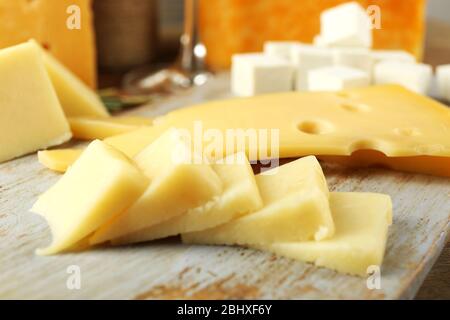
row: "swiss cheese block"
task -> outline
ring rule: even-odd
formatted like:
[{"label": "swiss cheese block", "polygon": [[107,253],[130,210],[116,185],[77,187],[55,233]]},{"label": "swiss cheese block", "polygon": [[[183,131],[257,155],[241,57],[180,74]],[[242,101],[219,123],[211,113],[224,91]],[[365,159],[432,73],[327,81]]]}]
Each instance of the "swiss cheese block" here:
[{"label": "swiss cheese block", "polygon": [[381,268],[388,236],[388,228],[392,221],[392,204],[389,196],[380,194],[362,193],[330,193],[330,205],[335,225],[335,233],[333,237],[327,240],[283,243],[276,243],[260,246],[256,248],[272,252],[278,255],[306,262],[311,262],[318,266],[329,268],[344,273],[365,277],[371,272],[368,268],[374,266]]},{"label": "swiss cheese block", "polygon": [[27,43],[4,49],[0,51],[0,162],[6,161],[34,151],[63,143],[72,138],[69,126],[40,56],[39,50],[33,45]]},{"label": "swiss cheese block", "polygon": [[108,137],[127,132],[137,129],[143,126],[148,126],[152,124],[152,119],[141,117],[109,117],[105,118],[101,117],[72,117],[68,119],[74,138],[85,140],[104,139]]},{"label": "swiss cheese block", "polygon": [[263,206],[262,202],[252,169],[244,153],[239,154],[231,155],[212,164],[213,170],[217,173],[223,184],[223,193],[209,201],[203,205],[190,210],[186,213],[159,224],[125,236],[117,239],[113,240],[113,244],[123,244],[147,241],[166,237],[188,232],[198,231],[208,229],[224,223],[259,209]]},{"label": "swiss cheese block", "polygon": [[34,38],[91,88],[96,88],[96,62],[95,37],[92,18],[92,0],[59,0],[55,1],[43,0],[0,0],[0,49],[19,44],[28,40]]},{"label": "swiss cheese block", "polygon": [[90,242],[94,244],[105,242],[165,221],[182,214],[189,210],[206,203],[222,193],[222,182],[207,160],[193,150],[191,144],[180,130],[170,129],[158,139],[146,148],[135,157],[136,163],[151,180],[150,185],[141,197],[127,210],[123,212],[104,225],[91,237]]},{"label": "swiss cheese block", "polygon": [[41,49],[43,59],[47,70],[62,106],[67,117],[78,116],[96,116],[105,117],[109,115],[108,112],[97,94],[66,67],[50,54],[41,48],[39,44],[34,40],[30,40],[30,43]]},{"label": "swiss cheese block", "polygon": [[38,152],[38,159],[40,163],[49,169],[54,171],[61,172],[65,172],[68,168],[71,165],[79,158],[83,151],[82,149],[59,149],[55,150],[46,150]]},{"label": "swiss cheese block", "polygon": [[49,223],[53,236],[53,240],[50,246],[44,249],[38,250],[38,254],[54,254],[69,249],[85,238],[115,215],[119,214],[133,203],[144,192],[149,180],[129,159],[120,152],[100,141],[96,140],[90,144],[81,156],[57,183],[43,194],[39,198],[30,211],[43,215]]},{"label": "swiss cheese block", "polygon": [[274,242],[316,240],[321,240],[331,237],[334,232],[334,226],[330,211],[328,199],[328,188],[321,167],[315,157],[311,156],[289,163],[256,176],[256,180],[264,205],[262,209],[208,230],[182,234],[183,242],[194,244],[226,244],[230,245],[269,244]]}]

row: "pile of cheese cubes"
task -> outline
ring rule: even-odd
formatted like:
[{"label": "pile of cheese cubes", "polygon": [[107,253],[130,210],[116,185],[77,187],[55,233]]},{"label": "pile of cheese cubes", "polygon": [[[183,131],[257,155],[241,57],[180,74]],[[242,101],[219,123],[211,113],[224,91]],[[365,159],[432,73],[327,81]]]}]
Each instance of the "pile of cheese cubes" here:
[{"label": "pile of cheese cubes", "polygon": [[257,175],[253,171],[244,153],[239,152],[217,160],[209,160],[194,150],[181,130],[171,128],[132,159],[113,147],[99,140],[93,141],[78,159],[55,185],[39,197],[32,210],[46,218],[52,231],[53,241],[49,247],[39,250],[39,254],[53,254],[63,251],[86,248],[103,243],[127,244],[158,239],[181,234],[183,242],[193,244],[241,245],[271,252],[287,257],[310,262],[342,272],[364,276],[370,266],[381,266],[388,236],[388,228],[392,221],[392,205],[389,195],[369,193],[343,193],[329,192],[321,166],[314,156],[305,157]]},{"label": "pile of cheese cubes", "polygon": [[[373,84],[400,84],[413,91],[423,94],[429,93],[433,72],[431,66],[417,62],[414,56],[404,51],[398,50],[372,50],[372,25],[371,18],[363,7],[356,2],[349,2],[327,10],[321,14],[321,33],[315,37],[313,45],[297,42],[275,41],[265,42],[263,53],[235,54],[232,59],[231,84],[232,91],[235,95],[248,96],[264,93],[289,91],[293,90],[304,91],[337,91],[350,88],[367,86]],[[441,96],[450,100],[450,65],[438,68],[438,78]]]}]

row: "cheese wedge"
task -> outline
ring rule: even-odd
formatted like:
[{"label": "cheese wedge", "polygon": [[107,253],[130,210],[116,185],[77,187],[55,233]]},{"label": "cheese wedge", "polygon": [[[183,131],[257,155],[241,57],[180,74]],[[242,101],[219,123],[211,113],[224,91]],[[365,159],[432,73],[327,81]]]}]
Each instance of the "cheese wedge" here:
[{"label": "cheese wedge", "polygon": [[96,93],[74,74],[67,68],[49,53],[42,49],[42,47],[34,40],[30,40],[31,43],[40,49],[45,65],[64,111],[67,117],[80,116],[94,116],[107,117],[109,114],[102,102]]},{"label": "cheese wedge", "polygon": [[239,153],[220,160],[212,165],[213,170],[217,173],[223,184],[223,193],[201,206],[190,210],[186,213],[168,220],[159,224],[125,236],[112,241],[113,244],[124,244],[140,242],[163,238],[183,233],[203,230],[211,228],[260,209],[263,205],[251,166],[243,153]]},{"label": "cheese wedge", "polygon": [[93,141],[81,156],[59,181],[39,198],[30,211],[43,215],[49,223],[53,236],[53,241],[48,248],[37,250],[38,254],[54,254],[69,249],[94,231],[107,221],[127,208],[144,192],[149,182],[148,178],[125,156],[120,152],[100,141]]},{"label": "cheese wedge", "polygon": [[311,156],[289,163],[256,176],[256,180],[264,205],[262,209],[211,229],[182,234],[183,243],[200,244],[225,244],[229,245],[268,244],[275,242],[314,240],[321,240],[331,237],[334,232],[334,226],[328,202],[328,188],[321,167],[315,157]]},{"label": "cheese wedge", "polygon": [[40,56],[39,50],[33,45],[26,43],[5,49],[0,51],[0,163],[37,150],[60,144],[67,141],[72,137],[69,126]]},{"label": "cheese wedge", "polygon": [[47,150],[38,152],[38,161],[46,167],[51,170],[59,172],[65,172],[71,164],[72,164],[80,157],[83,151],[82,149],[60,149],[58,150]]},{"label": "cheese wedge", "polygon": [[148,126],[152,124],[152,120],[150,118],[138,117],[110,117],[106,118],[92,117],[72,117],[68,119],[74,138],[84,140],[105,139],[105,138],[120,134],[134,130],[144,126]]},{"label": "cheese wedge", "polygon": [[392,204],[389,195],[365,193],[330,193],[330,205],[335,225],[335,234],[331,239],[320,241],[313,241],[269,244],[254,247],[263,250],[270,251],[278,255],[306,262],[311,262],[318,266],[329,268],[344,273],[362,276],[368,276],[368,267],[373,266],[381,267],[388,237],[388,228],[392,223]]},{"label": "cheese wedge", "polygon": [[170,129],[157,140],[146,148],[134,158],[136,163],[151,180],[150,185],[141,197],[128,209],[101,227],[90,239],[91,244],[96,244],[108,241],[162,222],[182,214],[191,209],[206,203],[222,193],[222,183],[218,175],[212,168],[206,159],[191,150],[191,146],[181,131],[174,129]]},{"label": "cheese wedge", "polygon": [[[335,93],[320,92],[316,93],[302,93],[298,92],[274,94],[242,99],[234,99],[211,102],[175,111],[155,120],[154,126],[107,138],[105,141],[131,156],[135,155],[149,143],[157,138],[167,127],[172,126],[190,129],[193,136],[195,126],[200,124],[203,134],[209,129],[219,129],[225,137],[226,130],[239,128],[256,130],[279,129],[279,156],[283,158],[298,157],[313,154],[319,156],[349,156],[356,152],[365,151],[377,151],[389,157],[390,167],[400,170],[422,173],[449,176],[450,158],[450,110],[445,106],[431,99],[414,93],[394,84],[349,90]],[[257,155],[272,154],[271,145],[262,143],[257,146],[258,151]],[[404,158],[412,157],[406,167]],[[210,142],[204,139],[205,151]],[[251,162],[255,154],[248,153]],[[413,161],[420,156],[421,162]]]}]

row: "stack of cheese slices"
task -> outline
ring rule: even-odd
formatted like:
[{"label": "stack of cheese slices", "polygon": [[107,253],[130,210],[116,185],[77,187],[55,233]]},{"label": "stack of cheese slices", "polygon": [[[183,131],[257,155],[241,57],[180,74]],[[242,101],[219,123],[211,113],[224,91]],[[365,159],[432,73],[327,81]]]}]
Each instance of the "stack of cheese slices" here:
[{"label": "stack of cheese slices", "polygon": [[131,159],[115,148],[98,140],[93,141],[56,184],[39,197],[31,211],[42,215],[49,223],[53,236],[53,241],[49,247],[37,251],[41,254],[53,254],[63,251],[88,248],[100,244],[126,244],[153,240],[181,234],[184,243],[197,244],[239,245],[269,251],[279,255],[313,263],[342,272],[362,276],[366,275],[367,269],[381,266],[385,249],[389,226],[392,221],[392,204],[388,195],[365,193],[330,193],[320,165],[314,156],[305,157],[262,173],[255,176],[245,154],[240,152],[212,161],[192,150],[190,143],[181,131],[173,128],[168,130]]},{"label": "stack of cheese slices", "polygon": [[[370,16],[364,8],[356,2],[349,2],[327,10],[321,14],[321,33],[316,36],[312,45],[291,41],[270,41],[265,43],[263,53],[235,54],[232,59],[231,86],[233,94],[241,96],[250,96],[263,93],[291,91],[334,91],[377,84],[399,84],[411,90],[421,94],[427,94],[431,92],[431,84],[433,76],[432,67],[426,64],[418,63],[413,55],[407,52],[399,50],[372,50],[372,29],[378,27],[374,22],[375,16]],[[450,65],[437,67],[437,77],[440,97],[450,101]]]}]

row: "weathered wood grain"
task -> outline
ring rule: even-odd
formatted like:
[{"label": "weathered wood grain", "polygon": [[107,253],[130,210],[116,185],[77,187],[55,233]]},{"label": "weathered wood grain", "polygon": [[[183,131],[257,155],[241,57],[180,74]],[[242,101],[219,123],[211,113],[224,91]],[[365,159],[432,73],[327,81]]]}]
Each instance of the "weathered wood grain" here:
[{"label": "weathered wood grain", "polygon": [[[324,170],[331,189],[337,191],[381,192],[391,195],[394,205],[394,224],[390,230],[385,261],[382,271],[382,289],[369,291],[366,286],[366,279],[344,275],[325,269],[249,249],[226,247],[208,247],[183,245],[175,238],[157,242],[119,248],[99,248],[85,252],[64,254],[50,257],[41,257],[34,255],[34,250],[47,244],[50,240],[50,232],[43,218],[28,212],[38,195],[57,181],[58,175],[42,167],[37,161],[36,154],[0,165],[0,298],[66,298],[70,299],[87,298],[102,298],[151,299],[155,298],[228,299],[252,298],[287,299],[325,298],[338,299],[381,299],[412,298],[444,246],[450,223],[450,179],[402,173],[378,169],[350,170],[324,164]],[[158,100],[152,105],[133,110],[129,114],[140,114],[152,116],[199,101],[226,96],[228,86],[226,78],[219,77],[206,86],[182,93],[176,97]],[[66,269],[72,265],[80,266],[81,273],[81,290],[69,290],[66,285],[69,275]]]}]

